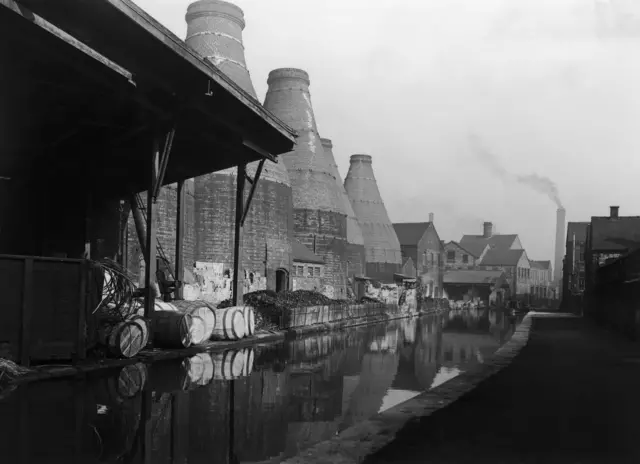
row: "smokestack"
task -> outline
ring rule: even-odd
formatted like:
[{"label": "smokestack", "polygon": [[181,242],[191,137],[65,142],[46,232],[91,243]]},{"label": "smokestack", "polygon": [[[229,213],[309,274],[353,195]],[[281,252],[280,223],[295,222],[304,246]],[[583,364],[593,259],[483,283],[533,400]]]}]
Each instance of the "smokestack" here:
[{"label": "smokestack", "polygon": [[392,281],[394,273],[400,272],[402,262],[401,257],[400,244],[385,207],[379,191],[372,167],[372,156],[361,154],[351,155],[349,169],[344,186],[357,218],[361,225],[365,244],[367,276],[388,281]]},{"label": "smokestack", "polygon": [[492,237],[493,233],[493,224],[490,222],[484,222],[483,227],[483,236],[484,238],[488,238]]},{"label": "smokestack", "polygon": [[556,239],[555,246],[554,278],[555,282],[559,282],[563,274],[562,266],[565,249],[566,240],[565,235],[565,230],[566,212],[564,208],[558,208],[557,211]]},{"label": "smokestack", "polygon": [[343,206],[347,216],[347,220],[346,224],[347,228],[347,243],[348,277],[361,276],[365,274],[365,252],[364,241],[362,231],[346,192],[333,152],[333,142],[329,139],[321,138],[321,142],[330,169],[337,182],[337,188],[340,193]]},{"label": "smokestack", "polygon": [[[288,173],[282,162],[276,164],[266,160],[254,194],[243,232],[243,250],[241,269],[252,272],[257,276],[266,278],[259,288],[275,289],[275,273],[278,268],[289,269],[291,264],[291,241],[293,233],[293,204],[291,184]],[[200,0],[189,5],[186,15],[187,29],[186,43],[202,56],[212,63],[257,101],[257,96],[246,64],[242,33],[245,26],[244,13],[238,6],[221,0]],[[196,241],[196,260],[205,262],[222,263],[225,270],[233,267],[232,251],[234,242],[235,198],[237,170],[233,168],[198,177],[195,181],[196,212],[195,217]],[[247,165],[248,174],[253,178],[258,166],[257,162]]]},{"label": "smokestack", "polygon": [[434,213],[429,213],[429,222],[432,223],[434,222]]},{"label": "smokestack", "polygon": [[347,263],[346,255],[347,235],[347,217],[335,177],[332,173],[326,158],[318,133],[309,89],[310,83],[309,75],[303,70],[291,68],[282,68],[271,71],[268,78],[268,89],[264,104],[265,108],[299,133],[296,145],[293,151],[280,157],[289,172],[293,193],[294,221],[294,235],[302,243],[311,248],[314,236],[318,236],[316,252],[325,259],[325,285],[329,297],[332,292],[337,297],[345,294]]},{"label": "smokestack", "polygon": [[614,219],[619,217],[619,206],[610,206],[610,218]]}]

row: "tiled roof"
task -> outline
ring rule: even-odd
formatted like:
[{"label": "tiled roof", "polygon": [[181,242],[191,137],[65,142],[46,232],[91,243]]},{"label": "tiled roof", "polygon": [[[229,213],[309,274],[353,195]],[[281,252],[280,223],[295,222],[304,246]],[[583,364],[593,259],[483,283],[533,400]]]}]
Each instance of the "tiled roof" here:
[{"label": "tiled roof", "polygon": [[324,260],[316,255],[304,245],[298,241],[294,239],[292,242],[292,252],[293,260],[297,262],[313,263],[318,264],[324,264]]},{"label": "tiled roof", "polygon": [[469,284],[495,284],[502,279],[505,278],[505,273],[501,271],[471,270],[457,270],[453,271],[449,271],[445,273],[443,283]]},{"label": "tiled roof", "polygon": [[531,268],[535,269],[546,270],[550,270],[551,268],[551,261],[537,261],[533,260],[535,261],[530,261]]},{"label": "tiled roof", "polygon": [[586,231],[589,224],[588,222],[569,222],[567,226],[567,241],[570,241],[575,234],[575,236],[577,241],[586,241]]},{"label": "tiled roof", "polygon": [[401,245],[417,245],[420,240],[431,224],[431,222],[424,222],[420,223],[394,223],[393,226],[396,232],[396,234]]},{"label": "tiled roof", "polygon": [[[476,255],[472,252],[466,248],[460,245],[461,244],[455,241],[451,241],[447,243],[447,244],[451,243],[460,249],[477,258],[478,257],[479,257],[481,253],[477,255]],[[444,243],[442,244],[445,246],[446,246]]]},{"label": "tiled roof", "polygon": [[499,249],[509,249],[513,243],[517,238],[516,234],[503,235],[498,234],[487,238],[481,235],[464,235],[459,243],[463,247],[473,254],[474,256],[479,257],[482,253],[487,244],[492,248]]},{"label": "tiled roof", "polygon": [[500,249],[496,248],[488,251],[482,260],[481,265],[506,266],[515,266],[525,252],[524,250],[518,250]]},{"label": "tiled roof", "polygon": [[595,251],[603,251],[622,252],[626,250],[632,250],[640,247],[640,217],[636,216],[628,216],[614,219],[607,217],[591,217],[591,249]]}]

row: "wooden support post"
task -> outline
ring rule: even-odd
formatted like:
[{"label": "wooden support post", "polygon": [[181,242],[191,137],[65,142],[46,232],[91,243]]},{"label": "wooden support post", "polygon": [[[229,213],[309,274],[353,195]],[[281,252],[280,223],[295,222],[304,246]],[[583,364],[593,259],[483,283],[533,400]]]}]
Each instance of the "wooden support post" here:
[{"label": "wooden support post", "polygon": [[146,228],[144,223],[144,219],[142,213],[139,209],[136,195],[132,194],[129,197],[129,201],[139,243],[142,254],[146,257]]},{"label": "wooden support post", "polygon": [[175,261],[175,280],[178,281],[175,292],[175,299],[181,300],[184,296],[183,292],[184,270],[183,246],[186,217],[186,197],[184,193],[184,180],[182,180],[177,182],[177,217],[176,238]]},{"label": "wooden support post", "polygon": [[21,365],[27,367],[30,365],[31,331],[31,322],[33,306],[33,295],[36,290],[33,286],[33,274],[34,262],[33,258],[27,258],[24,262],[23,287],[22,315],[21,326],[21,337],[20,360]]},{"label": "wooden support post", "polygon": [[234,246],[234,260],[233,285],[232,289],[233,293],[232,300],[235,306],[241,305],[243,301],[242,296],[241,282],[239,274],[242,268],[241,264],[242,254],[242,238],[243,232],[242,221],[244,205],[244,192],[245,180],[246,164],[238,166],[237,174],[236,205],[235,225]]},{"label": "wooden support post", "polygon": [[[147,219],[145,256],[145,289],[146,291],[144,312],[145,318],[152,319],[155,305],[155,287],[156,261],[156,247],[151,244],[156,244],[156,220],[157,206],[151,193],[157,180],[157,173],[159,168],[160,146],[160,142],[159,137],[154,137],[148,172],[147,211],[146,213]],[[150,345],[152,342],[151,338],[152,333],[150,330]]]}]

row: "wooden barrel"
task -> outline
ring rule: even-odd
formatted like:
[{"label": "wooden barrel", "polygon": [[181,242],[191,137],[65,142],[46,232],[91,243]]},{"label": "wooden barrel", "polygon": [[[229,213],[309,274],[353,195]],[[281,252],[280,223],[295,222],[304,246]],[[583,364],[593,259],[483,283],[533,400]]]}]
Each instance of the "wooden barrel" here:
[{"label": "wooden barrel", "polygon": [[255,332],[255,312],[253,307],[247,306],[243,306],[243,315],[245,319],[246,327],[246,332],[247,336],[253,336]]},{"label": "wooden barrel", "polygon": [[243,375],[247,377],[250,376],[253,371],[254,359],[255,359],[254,350],[253,348],[246,348],[242,351],[244,351],[244,356],[245,362],[244,364]]},{"label": "wooden barrel", "polygon": [[184,314],[173,311],[155,311],[152,325],[154,346],[162,348],[183,348],[188,347],[192,344],[191,329],[193,318],[190,314]]},{"label": "wooden barrel", "polygon": [[144,348],[148,344],[149,336],[149,325],[148,320],[141,316],[136,314],[137,315],[130,316],[127,320],[138,323],[141,327],[143,331],[143,336],[142,345]]},{"label": "wooden barrel", "polygon": [[214,362],[214,379],[219,380],[232,380],[242,377],[245,369],[245,356],[244,351],[232,350],[228,350],[222,353],[212,355]]},{"label": "wooden barrel", "polygon": [[204,374],[205,368],[205,359],[197,355],[189,358],[189,369],[187,373],[189,380],[190,384],[197,385],[201,380]]},{"label": "wooden barrel", "polygon": [[[215,308],[203,301],[193,301],[177,300],[170,303],[173,310],[183,313],[187,313],[201,318],[205,321],[206,327],[205,340],[209,340],[211,338],[211,334],[215,327],[216,323],[216,319]],[[198,343],[194,341],[194,345]]]},{"label": "wooden barrel", "polygon": [[114,324],[105,325],[101,330],[100,340],[108,347],[110,353],[118,357],[130,358],[138,354],[144,346],[143,343],[143,328],[136,321],[125,321]]},{"label": "wooden barrel", "polygon": [[187,390],[190,384],[189,376],[190,366],[190,358],[184,358],[182,359],[177,359],[154,362],[149,368],[149,375],[148,388],[154,392],[159,394],[183,391]]},{"label": "wooden barrel", "polygon": [[208,331],[206,323],[201,317],[191,314],[191,324],[189,328],[190,336],[193,345],[199,345],[207,341],[208,341],[207,331]]},{"label": "wooden barrel", "polygon": [[242,310],[237,307],[228,307],[230,308],[218,309],[215,310],[215,316],[216,324],[212,334],[212,338],[220,340],[238,340],[246,336],[246,325],[242,311]]}]

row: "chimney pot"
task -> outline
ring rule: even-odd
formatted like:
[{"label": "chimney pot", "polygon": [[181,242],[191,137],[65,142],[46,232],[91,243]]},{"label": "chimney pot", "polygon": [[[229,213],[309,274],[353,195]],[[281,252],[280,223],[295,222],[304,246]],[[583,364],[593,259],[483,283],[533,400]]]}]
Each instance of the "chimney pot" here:
[{"label": "chimney pot", "polygon": [[619,216],[619,206],[610,206],[610,217],[613,218],[618,218]]},{"label": "chimney pot", "polygon": [[433,223],[434,221],[434,213],[429,213],[429,222]]},{"label": "chimney pot", "polygon": [[493,232],[493,224],[490,222],[484,222],[483,226],[483,237],[485,238],[489,238],[492,236]]}]

